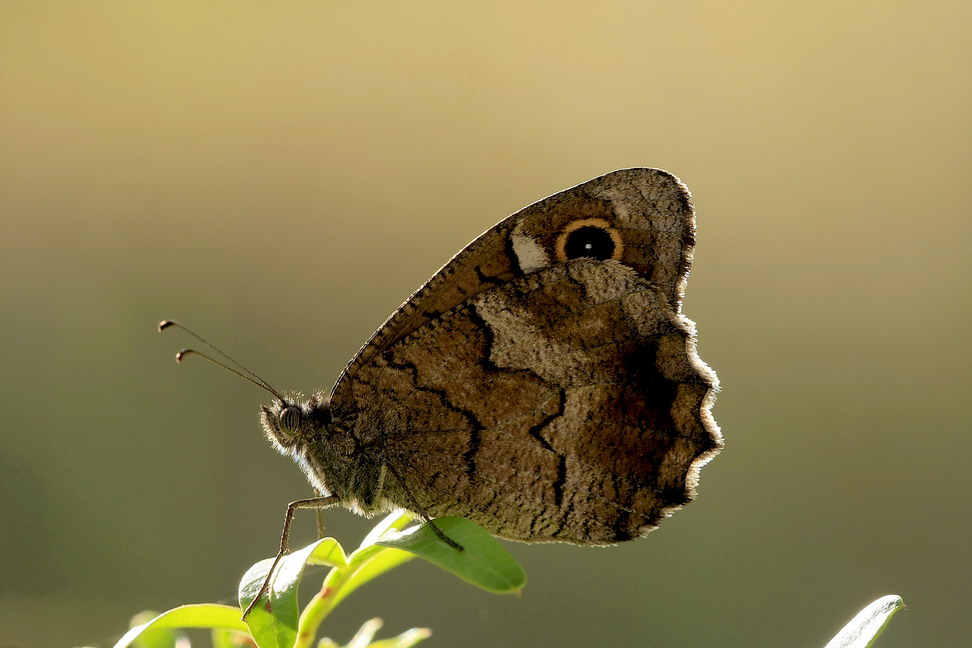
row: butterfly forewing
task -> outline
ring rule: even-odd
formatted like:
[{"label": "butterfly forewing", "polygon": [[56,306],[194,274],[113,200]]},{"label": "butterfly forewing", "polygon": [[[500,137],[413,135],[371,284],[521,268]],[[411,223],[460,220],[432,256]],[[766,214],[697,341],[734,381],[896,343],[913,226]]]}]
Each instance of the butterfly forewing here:
[{"label": "butterfly forewing", "polygon": [[334,386],[334,400],[341,400],[349,395],[342,383],[375,355],[437,317],[484,291],[528,273],[563,261],[562,248],[571,240],[563,236],[573,223],[598,221],[613,229],[623,242],[619,260],[656,285],[667,296],[676,312],[680,310],[682,293],[691,262],[694,245],[694,215],[687,188],[673,175],[660,169],[634,168],[616,171],[553,195],[519,211],[486,231],[457,254],[407,300],[374,334],[350,362]]}]

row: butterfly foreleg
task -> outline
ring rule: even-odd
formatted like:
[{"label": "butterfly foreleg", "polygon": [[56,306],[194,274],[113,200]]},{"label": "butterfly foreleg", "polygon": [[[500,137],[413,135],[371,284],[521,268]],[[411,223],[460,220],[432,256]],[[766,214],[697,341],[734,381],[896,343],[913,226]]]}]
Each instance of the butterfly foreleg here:
[{"label": "butterfly foreleg", "polygon": [[289,550],[289,539],[294,515],[297,509],[315,509],[319,511],[340,504],[340,498],[334,495],[296,500],[290,503],[287,508],[278,551],[260,589],[244,611],[242,618],[244,622],[259,600],[264,596],[268,597],[267,606],[268,612],[271,604],[269,596],[273,577],[277,566],[282,558]]}]

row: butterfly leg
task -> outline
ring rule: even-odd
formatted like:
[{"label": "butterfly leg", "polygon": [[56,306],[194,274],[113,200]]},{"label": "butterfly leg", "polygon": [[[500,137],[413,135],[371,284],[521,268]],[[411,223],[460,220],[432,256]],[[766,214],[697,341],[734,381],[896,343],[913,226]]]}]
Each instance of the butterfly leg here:
[{"label": "butterfly leg", "polygon": [[[325,530],[324,526],[322,509],[318,508],[315,512],[317,532],[317,538],[321,539],[325,537]],[[315,489],[315,493],[316,493],[318,497],[324,497],[323,493]]]},{"label": "butterfly leg", "polygon": [[435,525],[434,521],[417,502],[414,497],[406,486],[401,476],[395,468],[390,464],[385,464],[390,473],[399,483],[406,496],[410,499],[412,504],[410,508],[419,514],[437,536],[441,540],[458,551],[464,551],[464,547],[448,536],[440,529]]},{"label": "butterfly leg", "polygon": [[298,500],[291,502],[288,506],[281,535],[279,549],[260,589],[243,613],[242,620],[246,620],[249,614],[258,602],[264,595],[268,595],[268,607],[270,602],[269,595],[273,576],[277,566],[282,558],[289,550],[289,538],[294,515],[296,510],[300,508],[321,510],[339,504],[341,499],[336,496],[332,495]]},{"label": "butterfly leg", "polygon": [[441,540],[458,551],[464,551],[464,547],[444,533],[427,514],[421,513],[424,520]]}]

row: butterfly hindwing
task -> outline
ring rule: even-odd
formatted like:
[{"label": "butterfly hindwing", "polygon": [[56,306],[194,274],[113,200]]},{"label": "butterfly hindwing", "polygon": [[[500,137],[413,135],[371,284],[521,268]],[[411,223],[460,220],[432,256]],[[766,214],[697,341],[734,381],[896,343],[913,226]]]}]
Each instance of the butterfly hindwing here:
[{"label": "butterfly hindwing", "polygon": [[706,410],[715,376],[693,355],[691,324],[673,311],[664,293],[622,263],[582,258],[553,265],[489,288],[400,339],[357,372],[353,387],[358,419],[356,430],[367,445],[367,435],[379,437],[393,478],[386,474],[383,491],[393,504],[435,515],[459,515],[472,519],[498,535],[514,539],[605,544],[638,536],[653,528],[660,517],[692,498],[697,464],[719,446]]}]

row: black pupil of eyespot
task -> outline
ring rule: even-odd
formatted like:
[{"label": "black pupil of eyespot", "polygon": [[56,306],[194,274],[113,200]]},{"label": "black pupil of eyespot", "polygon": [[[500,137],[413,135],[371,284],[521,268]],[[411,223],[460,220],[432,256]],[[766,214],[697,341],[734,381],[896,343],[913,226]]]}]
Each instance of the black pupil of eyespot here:
[{"label": "black pupil of eyespot", "polygon": [[564,248],[565,256],[569,259],[588,257],[603,260],[611,258],[615,250],[615,242],[605,229],[587,225],[579,228],[569,233]]}]

